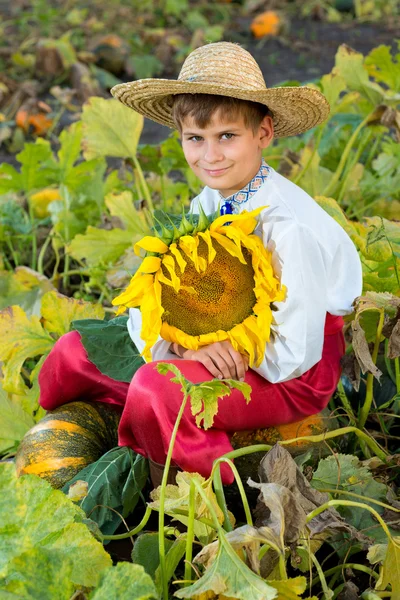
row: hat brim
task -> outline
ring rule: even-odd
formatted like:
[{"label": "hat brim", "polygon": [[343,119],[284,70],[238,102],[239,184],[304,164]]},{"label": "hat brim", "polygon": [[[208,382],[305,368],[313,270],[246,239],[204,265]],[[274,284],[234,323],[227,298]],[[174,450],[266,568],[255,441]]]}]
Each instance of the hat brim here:
[{"label": "hat brim", "polygon": [[324,95],[317,90],[309,87],[280,87],[251,90],[222,85],[163,79],[145,79],[116,85],[111,90],[111,94],[121,102],[149,119],[171,128],[177,128],[172,118],[172,97],[177,94],[209,94],[227,96],[265,104],[273,112],[274,133],[275,137],[293,136],[307,131],[325,120],[330,112],[330,106]]}]

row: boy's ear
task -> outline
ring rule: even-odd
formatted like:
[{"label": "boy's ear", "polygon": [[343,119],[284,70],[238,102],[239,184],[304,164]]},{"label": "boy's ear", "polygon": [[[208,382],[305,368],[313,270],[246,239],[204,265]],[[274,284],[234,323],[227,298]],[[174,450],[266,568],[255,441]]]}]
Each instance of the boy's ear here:
[{"label": "boy's ear", "polygon": [[259,131],[260,141],[260,147],[264,149],[268,147],[273,141],[274,133],[273,121],[271,116],[265,116],[262,121],[260,125]]}]

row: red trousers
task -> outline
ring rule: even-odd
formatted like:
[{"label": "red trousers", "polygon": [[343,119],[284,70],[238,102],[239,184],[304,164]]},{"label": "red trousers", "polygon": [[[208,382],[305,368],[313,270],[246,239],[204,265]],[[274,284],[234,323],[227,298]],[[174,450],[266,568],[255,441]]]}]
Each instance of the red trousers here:
[{"label": "red trousers", "polygon": [[[116,381],[101,373],[88,359],[78,332],[74,331],[62,336],[55,345],[43,365],[39,377],[41,395],[39,401],[44,409],[51,410],[65,403],[76,400],[97,401],[120,406],[122,414],[119,429],[119,446],[127,446],[159,463],[164,463],[174,425],[182,400],[180,385],[170,382],[171,374],[161,376],[155,368],[155,363],[147,363],[136,372],[130,384]],[[212,428],[206,431],[197,427],[189,405],[186,406],[178,432],[172,456],[173,462],[185,471],[197,472],[206,477],[210,474],[213,461],[220,456],[232,450],[229,434],[235,431],[261,428],[298,421],[325,408],[337,385],[340,375],[340,360],[344,352],[343,319],[327,314],[322,360],[300,377],[283,383],[272,384],[252,370],[247,371],[245,381],[252,387],[251,402],[247,405],[240,391],[232,390],[232,394],[219,400],[219,408]],[[203,365],[195,361],[171,361],[177,365],[187,379],[195,383],[212,379],[211,375]],[[224,464],[221,470],[223,482],[227,484],[233,482],[233,476],[228,466]]]}]

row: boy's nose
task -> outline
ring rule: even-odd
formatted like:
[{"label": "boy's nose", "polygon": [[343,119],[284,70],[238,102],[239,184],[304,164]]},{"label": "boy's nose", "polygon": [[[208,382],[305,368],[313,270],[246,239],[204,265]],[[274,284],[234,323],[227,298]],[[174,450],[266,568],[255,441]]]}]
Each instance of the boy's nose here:
[{"label": "boy's nose", "polygon": [[204,160],[210,165],[223,159],[223,154],[218,146],[218,144],[211,143],[207,144],[207,145],[205,149]]}]

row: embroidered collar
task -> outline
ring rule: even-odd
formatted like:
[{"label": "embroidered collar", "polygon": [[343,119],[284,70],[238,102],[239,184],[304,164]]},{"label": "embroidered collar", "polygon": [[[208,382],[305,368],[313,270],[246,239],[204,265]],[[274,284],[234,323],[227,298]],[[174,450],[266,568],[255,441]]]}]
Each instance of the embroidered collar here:
[{"label": "embroidered collar", "polygon": [[240,205],[249,201],[251,197],[255,194],[270,176],[272,171],[271,167],[269,167],[263,158],[260,168],[254,178],[243,188],[226,199],[219,191],[219,195],[222,202],[220,211],[221,215],[226,214],[233,214],[237,213]]}]

